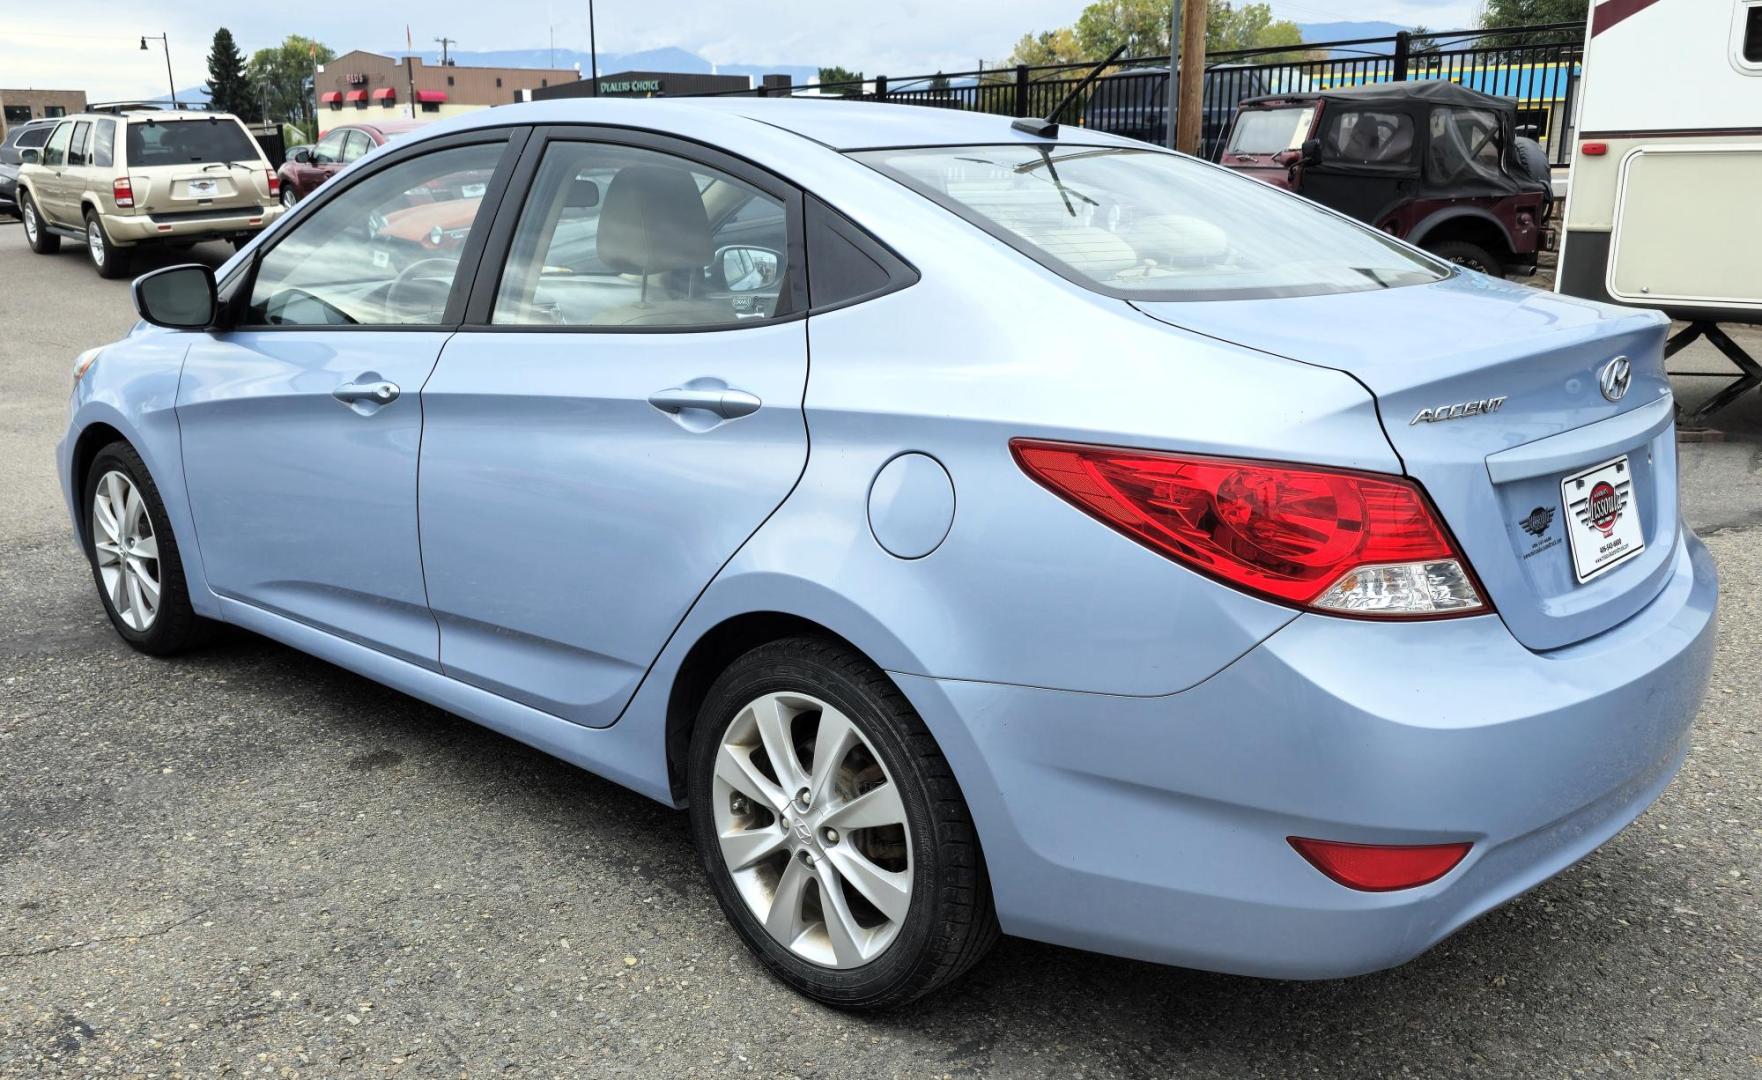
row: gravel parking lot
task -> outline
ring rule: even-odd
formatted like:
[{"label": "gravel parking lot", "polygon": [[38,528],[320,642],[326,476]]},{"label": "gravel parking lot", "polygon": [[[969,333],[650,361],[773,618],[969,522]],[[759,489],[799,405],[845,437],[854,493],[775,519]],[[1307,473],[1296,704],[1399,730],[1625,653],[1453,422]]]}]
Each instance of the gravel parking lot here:
[{"label": "gravel parking lot", "polygon": [[[1718,660],[1689,763],[1658,805],[1587,861],[1396,971],[1333,983],[1276,983],[1169,969],[1010,940],[953,991],[891,1015],[854,1017],[809,1004],[770,981],[728,928],[693,863],[684,817],[487,731],[266,640],[234,632],[200,656],[167,663],[131,653],[110,630],[71,540],[52,466],[74,353],[117,336],[133,321],[126,283],[100,281],[73,244],[58,258],[32,257],[16,223],[0,231],[0,668],[0,1076],[814,1076],[1355,1077],[1374,1076],[1762,1075],[1762,717],[1756,704],[1762,685],[1762,401],[1755,397],[1717,422],[1726,437],[1684,445],[1685,512],[1717,555],[1725,584]],[[1711,394],[1715,379],[1681,383],[1685,401]],[[1712,367],[1718,357],[1699,344],[1677,360]],[[207,244],[193,253],[218,265],[231,249]]]}]

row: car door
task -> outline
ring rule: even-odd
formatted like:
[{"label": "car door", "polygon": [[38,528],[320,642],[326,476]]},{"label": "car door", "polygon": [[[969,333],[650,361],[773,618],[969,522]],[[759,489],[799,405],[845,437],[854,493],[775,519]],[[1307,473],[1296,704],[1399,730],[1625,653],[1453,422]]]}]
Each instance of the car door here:
[{"label": "car door", "polygon": [[66,183],[67,161],[73,126],[70,121],[57,125],[44,146],[38,168],[32,171],[31,190],[35,198],[40,215],[47,221],[64,225],[73,223],[66,210]]},{"label": "car door", "polygon": [[297,189],[302,197],[314,191],[342,167],[343,148],[350,133],[350,129],[337,129],[328,133],[314,146],[308,162],[299,166],[297,177],[299,184]]},{"label": "car door", "polygon": [[[520,174],[532,176],[523,202],[505,199],[494,234],[508,237],[499,274],[490,271],[498,252],[487,251],[464,330],[449,342],[423,396],[421,532],[431,607],[441,628],[441,666],[447,674],[583,725],[613,722],[666,640],[715,574],[788,494],[806,462],[807,440],[801,405],[807,361],[800,194],[774,178],[709,149],[639,134],[576,131],[530,147]],[[776,257],[746,253],[767,266],[730,289],[720,265],[717,233],[756,199],[772,212],[745,214],[742,223],[770,218]]]},{"label": "car door", "polygon": [[83,197],[90,183],[92,158],[90,151],[90,143],[93,125],[87,121],[79,121],[74,124],[67,156],[67,166],[61,179],[63,187],[61,195],[66,211],[76,218],[83,218],[84,208]]},{"label": "car door", "polygon": [[[419,394],[462,310],[483,232],[521,135],[502,131],[468,133],[418,146],[334,192],[263,250],[225,296],[234,328],[193,338],[177,397],[185,473],[206,577],[216,592],[432,668],[438,657],[437,631],[427,605],[417,539],[417,465],[423,423]],[[437,185],[462,194],[462,227],[441,246],[396,228],[399,214]]]}]

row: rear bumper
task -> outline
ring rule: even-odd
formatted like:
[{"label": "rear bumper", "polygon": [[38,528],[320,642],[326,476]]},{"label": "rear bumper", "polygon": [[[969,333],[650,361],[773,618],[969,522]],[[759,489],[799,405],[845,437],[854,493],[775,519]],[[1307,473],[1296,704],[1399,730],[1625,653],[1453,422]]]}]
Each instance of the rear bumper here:
[{"label": "rear bumper", "polygon": [[234,213],[156,215],[147,213],[131,215],[105,215],[102,222],[113,244],[124,246],[161,240],[200,240],[231,237],[256,233],[271,224],[284,210],[278,203],[248,208]]},{"label": "rear bumper", "polygon": [[[1621,625],[1589,641],[1541,655],[1520,647],[1496,616],[1400,625],[1303,615],[1206,683],[1167,698],[1125,698],[896,675],[948,752],[977,819],[1004,929],[1013,934],[1117,955],[1246,975],[1306,979],[1357,975],[1406,962],[1476,916],[1570,867],[1629,823],[1658,796],[1681,763],[1712,660],[1717,586],[1710,555],[1686,534],[1670,579],[1653,603]],[[1291,835],[1371,843],[1475,842],[1465,861],[1438,882],[1397,893],[1363,893],[1339,886],[1308,865],[1286,842]]]}]

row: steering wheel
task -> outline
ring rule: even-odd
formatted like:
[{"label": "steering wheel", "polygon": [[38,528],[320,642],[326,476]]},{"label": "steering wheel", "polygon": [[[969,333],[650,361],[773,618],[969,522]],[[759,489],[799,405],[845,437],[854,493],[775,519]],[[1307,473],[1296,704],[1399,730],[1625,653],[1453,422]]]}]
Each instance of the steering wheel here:
[{"label": "steering wheel", "polygon": [[431,257],[417,260],[402,270],[388,288],[386,303],[389,312],[396,314],[407,310],[426,313],[426,319],[405,321],[440,322],[443,317],[457,266],[457,260]]}]

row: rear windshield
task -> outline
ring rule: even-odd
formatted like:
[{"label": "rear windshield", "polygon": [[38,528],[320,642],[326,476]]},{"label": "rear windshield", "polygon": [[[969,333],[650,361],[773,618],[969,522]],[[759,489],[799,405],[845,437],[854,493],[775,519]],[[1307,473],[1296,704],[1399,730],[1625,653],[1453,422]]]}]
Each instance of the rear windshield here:
[{"label": "rear windshield", "polygon": [[1313,106],[1284,108],[1243,110],[1238,116],[1226,149],[1227,153],[1255,155],[1270,155],[1289,149],[1299,149],[1309,133],[1315,110]]},{"label": "rear windshield", "polygon": [[133,123],[127,125],[127,163],[132,168],[194,163],[254,162],[261,156],[256,144],[237,122],[230,120],[192,119]]},{"label": "rear windshield", "polygon": [[1328,294],[1425,283],[1448,277],[1448,268],[1382,235],[1260,182],[1182,156],[1151,150],[1085,146],[1012,145],[875,150],[852,155],[977,225],[1075,283],[1107,295],[1136,300],[1211,300]]}]

